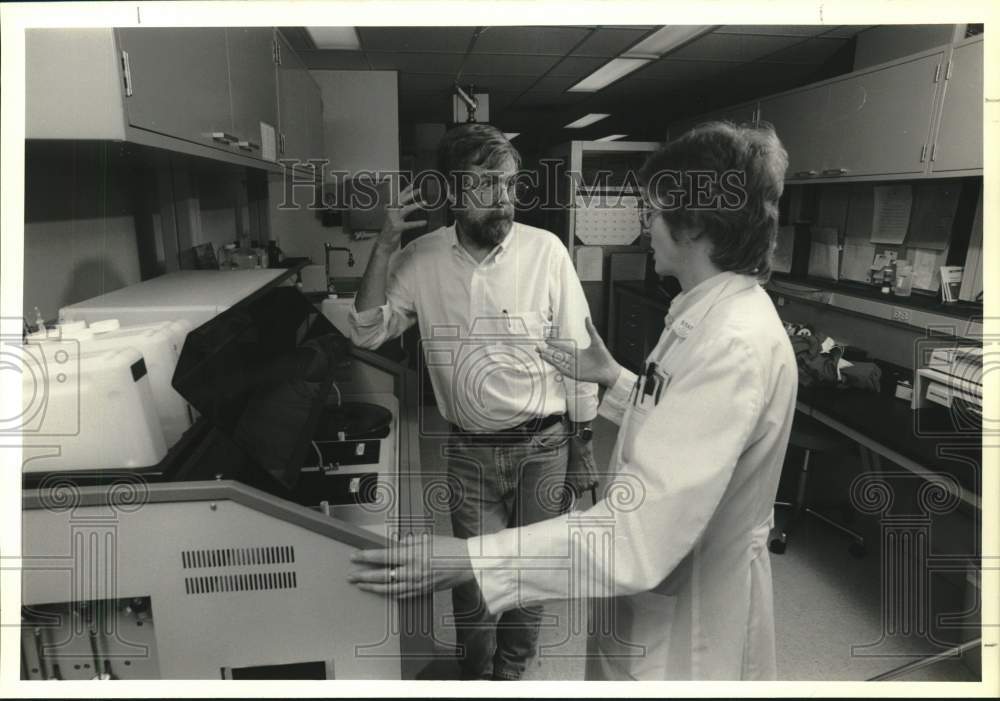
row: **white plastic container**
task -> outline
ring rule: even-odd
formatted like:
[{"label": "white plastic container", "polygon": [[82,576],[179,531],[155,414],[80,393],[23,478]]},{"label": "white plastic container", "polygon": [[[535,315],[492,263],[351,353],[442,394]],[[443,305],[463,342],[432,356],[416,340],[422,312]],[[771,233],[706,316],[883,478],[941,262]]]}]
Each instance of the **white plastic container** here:
[{"label": "white plastic container", "polygon": [[62,331],[62,336],[50,334],[43,338],[28,338],[31,343],[72,341],[79,345],[81,354],[129,348],[137,350],[144,359],[156,409],[167,446],[172,446],[190,426],[191,418],[187,402],[172,386],[172,379],[186,335],[191,329],[191,323],[183,320],[121,327],[115,319],[92,323],[89,328],[73,328],[67,331],[62,325],[57,331]]},{"label": "white plastic container", "polygon": [[32,370],[22,373],[24,472],[124,469],[155,465],[163,459],[167,449],[154,402],[150,379],[139,351],[133,348],[87,352],[76,341],[54,341],[25,346],[23,352],[33,360]]}]

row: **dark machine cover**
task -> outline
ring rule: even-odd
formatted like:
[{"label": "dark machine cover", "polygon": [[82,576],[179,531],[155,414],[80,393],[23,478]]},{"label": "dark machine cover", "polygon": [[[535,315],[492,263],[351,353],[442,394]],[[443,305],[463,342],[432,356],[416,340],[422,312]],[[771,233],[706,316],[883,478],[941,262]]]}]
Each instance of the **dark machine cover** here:
[{"label": "dark machine cover", "polygon": [[274,287],[229,309],[189,333],[175,371],[173,385],[216,432],[214,448],[206,448],[199,463],[205,463],[196,478],[205,478],[205,471],[265,488],[271,480],[290,490],[294,487],[330,390],[336,365],[347,356],[348,342],[296,287]]}]

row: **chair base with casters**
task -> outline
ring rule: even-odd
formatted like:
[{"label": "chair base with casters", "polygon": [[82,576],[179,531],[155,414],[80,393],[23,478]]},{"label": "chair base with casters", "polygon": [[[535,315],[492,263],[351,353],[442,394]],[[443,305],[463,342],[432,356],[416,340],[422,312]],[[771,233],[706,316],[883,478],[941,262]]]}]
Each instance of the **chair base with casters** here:
[{"label": "chair base with casters", "polygon": [[768,546],[771,553],[780,554],[785,552],[789,536],[806,515],[814,517],[847,536],[852,540],[848,551],[855,557],[864,557],[867,552],[864,537],[844,524],[806,505],[805,500],[811,457],[813,453],[823,453],[842,448],[850,443],[839,434],[815,420],[796,414],[788,445],[803,450],[803,459],[798,472],[795,497],[793,501],[775,501],[775,508],[788,508],[791,512],[787,522],[780,528],[776,525],[769,534]]}]

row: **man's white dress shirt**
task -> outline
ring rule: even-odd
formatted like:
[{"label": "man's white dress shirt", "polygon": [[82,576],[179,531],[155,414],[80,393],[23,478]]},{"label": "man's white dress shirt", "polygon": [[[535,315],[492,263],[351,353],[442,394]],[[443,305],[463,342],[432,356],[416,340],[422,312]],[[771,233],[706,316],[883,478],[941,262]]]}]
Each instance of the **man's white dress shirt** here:
[{"label": "man's white dress shirt", "polygon": [[454,226],[440,228],[417,239],[395,253],[390,261],[385,305],[361,312],[350,311],[351,340],[360,347],[375,348],[419,322],[422,352],[442,416],[450,422],[472,431],[494,431],[512,427],[530,419],[568,412],[571,421],[590,421],[597,415],[597,385],[564,378],[537,355],[535,348],[547,337],[567,339],[585,348],[590,342],[585,322],[590,310],[565,246],[553,233],[514,222],[508,236],[479,264],[458,241]]}]

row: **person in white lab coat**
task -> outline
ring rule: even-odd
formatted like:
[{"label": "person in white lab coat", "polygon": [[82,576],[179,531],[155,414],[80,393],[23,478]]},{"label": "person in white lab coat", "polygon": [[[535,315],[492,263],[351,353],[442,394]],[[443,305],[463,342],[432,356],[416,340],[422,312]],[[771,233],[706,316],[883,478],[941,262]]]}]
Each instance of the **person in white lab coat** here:
[{"label": "person in white lab coat", "polygon": [[700,126],[653,154],[641,173],[647,207],[642,214],[650,232],[657,274],[676,276],[683,291],[672,301],[663,334],[639,377],[615,362],[588,320],[592,344],[574,355],[568,347],[550,344],[538,352],[562,372],[607,387],[599,413],[620,425],[606,495],[595,507],[531,525],[461,540],[442,537],[355,553],[360,567],[350,577],[364,590],[405,597],[475,579],[491,612],[546,600],[591,598],[591,634],[586,678],[620,680],[764,680],[776,678],[773,598],[767,536],[773,520],[773,504],[794,414],[798,372],[789,341],[770,298],[758,283],[769,274],[787,157],[773,130],[714,123]]}]

